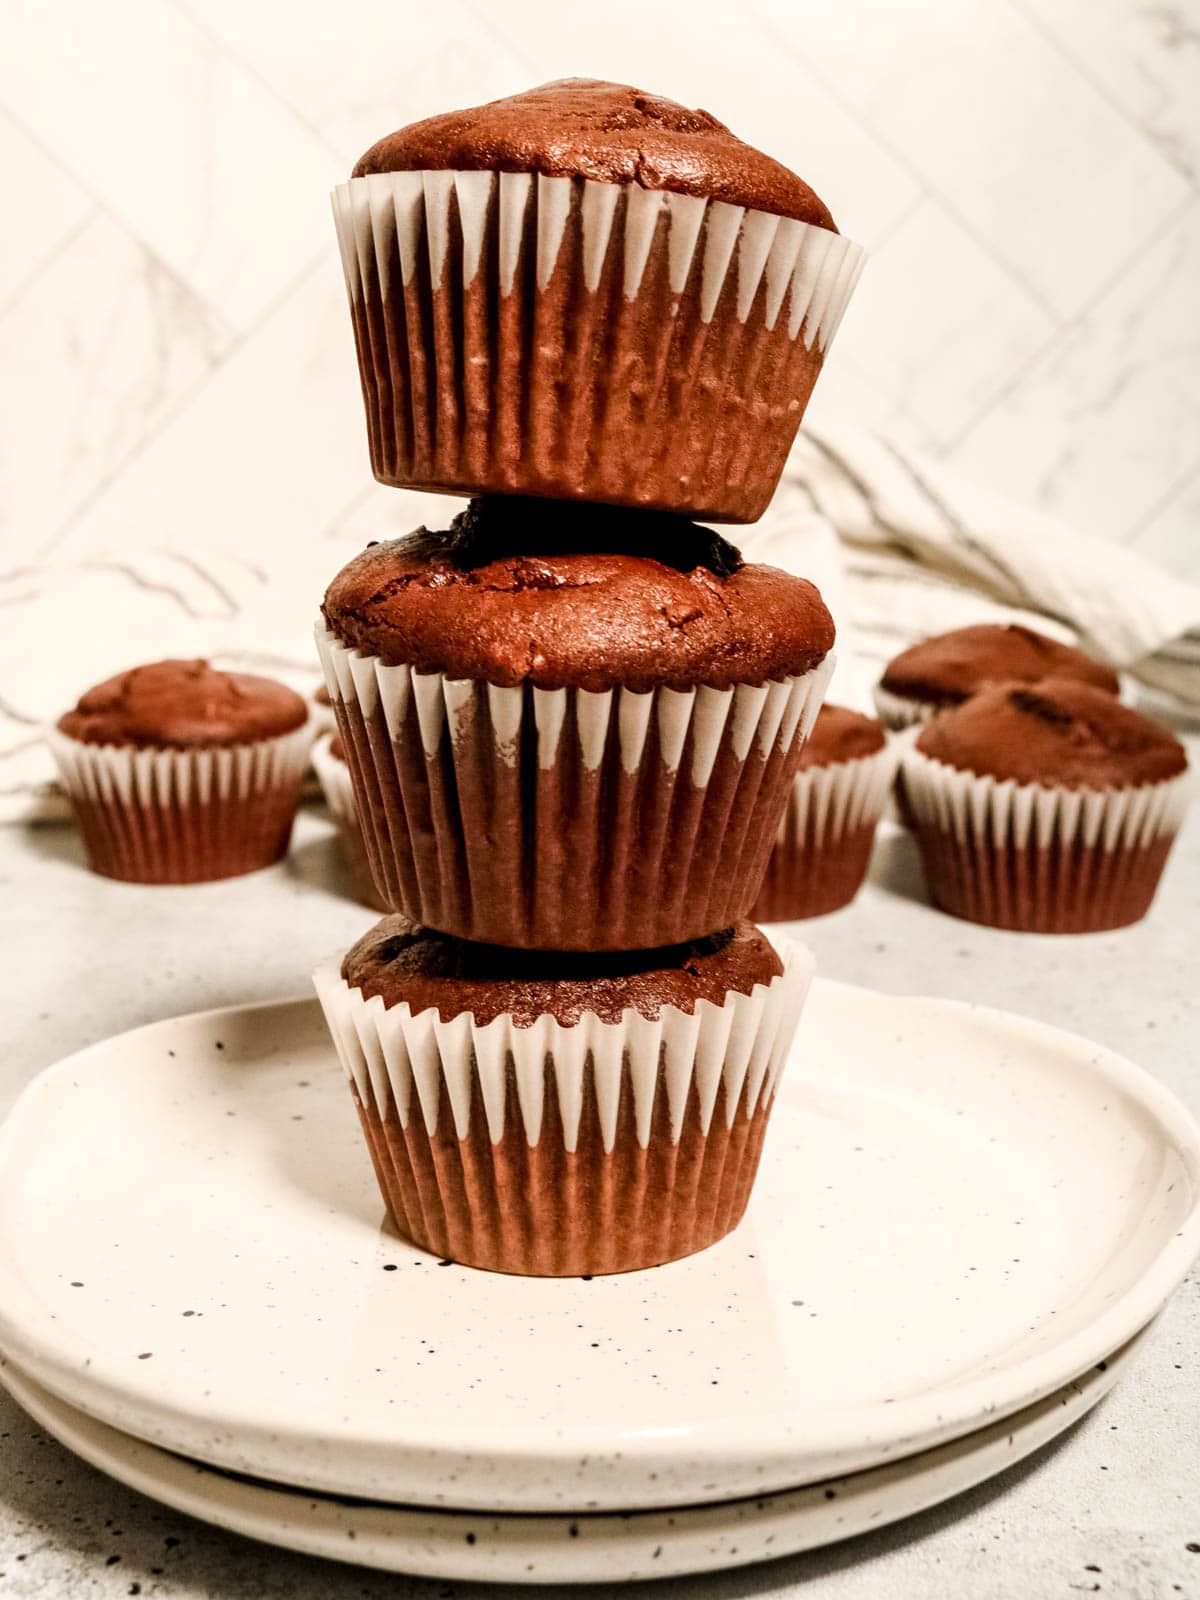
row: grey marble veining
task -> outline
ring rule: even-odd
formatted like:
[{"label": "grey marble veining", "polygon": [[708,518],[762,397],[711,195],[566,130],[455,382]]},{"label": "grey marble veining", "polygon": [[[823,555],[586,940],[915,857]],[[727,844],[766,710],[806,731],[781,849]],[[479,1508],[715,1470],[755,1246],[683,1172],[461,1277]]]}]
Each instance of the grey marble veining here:
[{"label": "grey marble veining", "polygon": [[1197,453],[1194,404],[1200,361],[1192,282],[1200,188],[1200,11],[1195,0],[1001,0],[900,10],[883,0],[661,0],[610,0],[602,30],[577,8],[528,0],[501,9],[466,0],[430,6],[299,2],[282,29],[272,0],[115,0],[103,7],[8,6],[0,17],[0,138],[12,239],[0,269],[0,401],[6,460],[0,471],[0,539],[80,554],[139,542],[164,520],[198,541],[234,525],[267,561],[325,530],[362,491],[367,474],[365,442],[327,191],[381,132],[408,120],[578,72],[638,82],[712,111],[811,180],[870,260],[812,414],[854,419],[941,454],[988,483],[1200,576],[1200,543],[1186,538]]}]

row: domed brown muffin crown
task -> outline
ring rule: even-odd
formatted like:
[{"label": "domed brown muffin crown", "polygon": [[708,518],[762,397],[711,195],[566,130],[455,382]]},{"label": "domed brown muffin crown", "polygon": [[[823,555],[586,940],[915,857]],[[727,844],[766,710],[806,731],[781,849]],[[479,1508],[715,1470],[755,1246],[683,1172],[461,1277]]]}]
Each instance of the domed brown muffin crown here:
[{"label": "domed brown muffin crown", "polygon": [[[532,520],[524,554],[512,554],[507,536],[464,543],[453,535],[428,533],[369,547],[332,580],[323,608],[328,626],[343,644],[420,671],[508,686],[528,682],[541,688],[572,687],[601,691],[620,685],[637,690],[754,684],[804,673],[822,661],[834,642],[833,621],[814,585],[771,567],[714,562],[710,532],[697,542],[681,518],[602,510],[615,523],[608,545],[616,544],[622,527],[633,527],[650,555],[593,547],[605,537],[593,538],[592,519],[543,502],[538,517],[560,519],[557,554]],[[654,529],[665,522],[671,529],[655,546]],[[576,535],[585,547],[570,551]]]},{"label": "domed brown muffin crown", "polygon": [[806,182],[779,163],[738,139],[712,115],[626,85],[582,78],[557,80],[518,95],[434,117],[402,128],[377,142],[355,165],[353,176],[412,170],[493,170],[586,178],[604,182],[637,183],[643,187],[701,197],[777,214],[836,231],[830,212]]},{"label": "domed brown muffin crown", "polygon": [[883,688],[893,694],[941,706],[957,703],[991,683],[1032,683],[1047,677],[1068,678],[1091,684],[1115,696],[1119,691],[1119,680],[1111,669],[1083,652],[1020,624],[981,624],[958,629],[923,641],[902,652],[889,663],[880,681]]},{"label": "domed brown muffin crown", "polygon": [[995,685],[932,720],[918,736],[916,748],[926,756],[977,775],[1071,789],[1108,790],[1155,783],[1177,776],[1188,767],[1184,746],[1165,728],[1092,685],[1065,679],[1048,679],[1033,686]]},{"label": "domed brown muffin crown", "polygon": [[228,746],[277,737],[301,727],[309,713],[303,698],[285,685],[261,676],[219,671],[203,660],[167,660],[127,670],[86,691],[75,708],[61,716],[57,726],[62,733],[88,744],[181,749]]},{"label": "domed brown muffin crown", "polygon": [[804,745],[800,763],[801,769],[829,766],[875,754],[886,746],[886,736],[880,724],[871,718],[844,707],[827,702],[822,705],[813,729]]},{"label": "domed brown muffin crown", "polygon": [[691,1014],[700,999],[722,1006],[730,992],[750,994],[756,984],[767,984],[784,970],[779,957],[762,932],[748,923],[667,950],[572,953],[513,949],[463,941],[417,926],[400,914],[384,917],[347,952],[341,967],[342,978],[366,998],[378,995],[387,1007],[408,1002],[413,1014],[435,1008],[444,1021],[469,1011],[481,1026],[505,1014],[519,1027],[528,1027],[547,1014],[564,1026],[574,1026],[587,1011],[607,1023],[616,1023],[631,1008],[652,1019],[668,1006]]}]

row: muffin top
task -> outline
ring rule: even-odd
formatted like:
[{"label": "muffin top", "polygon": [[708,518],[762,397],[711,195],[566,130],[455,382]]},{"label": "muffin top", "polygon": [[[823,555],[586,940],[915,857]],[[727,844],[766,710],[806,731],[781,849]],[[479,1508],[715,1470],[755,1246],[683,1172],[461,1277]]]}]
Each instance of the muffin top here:
[{"label": "muffin top", "polygon": [[691,1013],[699,999],[722,1005],[731,991],[749,995],[757,984],[767,984],[784,970],[776,952],[761,932],[749,922],[672,948],[638,952],[568,953],[513,949],[463,941],[417,926],[400,914],[385,916],[347,952],[341,967],[342,978],[366,998],[379,995],[387,1007],[407,1002],[414,1014],[435,1008],[444,1022],[469,1011],[481,1026],[505,1014],[519,1027],[529,1026],[547,1014],[566,1027],[576,1024],[586,1011],[614,1024],[628,1008],[654,1019],[665,1006]]},{"label": "muffin top", "polygon": [[283,735],[303,725],[309,713],[304,699],[282,683],[264,677],[216,670],[203,660],[166,660],[127,670],[88,690],[74,708],[58,720],[59,731],[83,743],[147,748],[190,749],[247,743]]},{"label": "muffin top", "polygon": [[1184,747],[1168,730],[1093,685],[1057,677],[1032,686],[994,685],[932,720],[919,735],[915,748],[935,760],[981,775],[1071,789],[1107,790],[1154,783],[1182,774],[1188,765]]},{"label": "muffin top", "polygon": [[871,718],[844,707],[826,702],[820,710],[813,729],[803,747],[800,764],[802,769],[824,767],[875,754],[886,745],[886,736],[880,724]]},{"label": "muffin top", "polygon": [[323,610],[327,625],[344,644],[416,670],[505,686],[574,687],[599,692],[620,685],[636,690],[753,684],[807,672],[824,658],[835,640],[832,620],[814,585],[771,567],[743,564],[736,551],[713,533],[669,514],[503,497],[473,502],[445,534],[422,529],[408,538],[370,546],[337,574],[326,595]]},{"label": "muffin top", "polygon": [[1046,677],[1067,678],[1094,685],[1114,696],[1119,692],[1119,680],[1112,670],[1081,651],[1019,624],[982,624],[959,629],[922,641],[899,654],[889,663],[881,679],[882,687],[891,693],[941,706],[959,703],[984,686],[995,683],[1033,683]]},{"label": "muffin top", "polygon": [[486,170],[586,178],[696,196],[769,212],[836,231],[831,214],[811,188],[789,169],[738,139],[712,115],[622,84],[581,78],[559,80],[485,105],[439,115],[397,130],[371,147],[356,164],[352,176],[411,170]]}]

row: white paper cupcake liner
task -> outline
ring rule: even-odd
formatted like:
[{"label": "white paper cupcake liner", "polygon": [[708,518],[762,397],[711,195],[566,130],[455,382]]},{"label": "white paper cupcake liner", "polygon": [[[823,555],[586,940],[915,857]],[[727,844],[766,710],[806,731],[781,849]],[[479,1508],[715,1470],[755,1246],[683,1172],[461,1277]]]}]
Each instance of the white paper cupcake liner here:
[{"label": "white paper cupcake liner", "polygon": [[833,663],[831,656],[807,674],[763,685],[645,692],[505,687],[417,672],[347,648],[321,625],[316,636],[353,779],[364,838],[380,895],[424,925],[466,938],[505,945],[568,949],[639,949],[671,945],[730,925],[746,915],[762,875],[801,749],[820,705]]},{"label": "white paper cupcake liner", "polygon": [[943,908],[990,925],[1049,932],[1079,932],[1122,926],[1145,914],[1186,807],[1187,773],[1158,783],[1101,791],[1019,783],[961,770],[923,754],[913,743],[902,754],[902,792],[921,846],[932,898]]},{"label": "white paper cupcake liner", "polygon": [[[331,749],[334,735],[326,733],[317,740],[312,749],[312,764],[317,776],[321,792],[337,825],[349,863],[358,898],[368,905],[381,910],[389,910],[375,886],[359,820],[351,776],[346,761],[333,755]],[[332,709],[326,707],[329,718],[333,722]]]},{"label": "white paper cupcake liner", "polygon": [[375,174],[350,180],[333,191],[334,216],[355,329],[374,471],[382,481],[464,492],[517,492],[655,506],[741,522],[760,516],[773,490],[819,368],[863,265],[862,249],[835,232],[772,214],[629,184],[518,173],[430,171]]},{"label": "white paper cupcake liner", "polygon": [[902,731],[907,728],[922,725],[935,715],[939,709],[937,704],[895,694],[877,683],[872,690],[877,716],[887,729],[894,731]]},{"label": "white paper cupcake liner", "polygon": [[798,773],[793,783],[779,837],[811,837],[818,845],[865,826],[873,826],[883,813],[895,776],[899,750],[890,739],[878,752],[825,766],[804,768]]},{"label": "white paper cupcake liner", "polygon": [[317,968],[313,980],[342,1065],[364,1104],[369,1100],[384,1117],[392,1110],[403,1128],[418,1117],[430,1137],[448,1112],[455,1138],[466,1140],[481,1109],[493,1145],[514,1129],[531,1148],[542,1140],[547,1089],[556,1097],[554,1133],[569,1153],[577,1149],[584,1102],[593,1102],[604,1153],[611,1153],[617,1140],[621,1096],[632,1096],[632,1124],[638,1145],[647,1148],[656,1111],[665,1093],[667,1114],[657,1131],[678,1144],[689,1105],[694,1107],[702,1134],[708,1135],[719,1097],[726,1128],[739,1113],[749,1116],[772,1098],[816,967],[810,951],[790,941],[778,942],[785,973],[747,994],[731,992],[722,1006],[700,999],[691,1013],[666,1005],[654,1019],[627,1008],[618,1022],[606,1022],[590,1011],[569,1026],[546,1014],[524,1028],[503,1014],[482,1025],[467,1011],[445,1022],[433,1007],[414,1015],[408,1003],[387,1007],[379,996],[365,997],[341,977],[339,957]]},{"label": "white paper cupcake liner", "polygon": [[147,749],[87,744],[49,727],[45,735],[81,827],[92,867],[106,875],[138,881],[187,882],[232,875],[268,864],[285,850],[313,737],[310,721],[280,737],[229,747],[191,750]]},{"label": "white paper cupcake liner", "polygon": [[319,739],[322,735],[336,732],[336,720],[331,706],[320,701],[313,694],[308,701],[310,722],[314,740]]},{"label": "white paper cupcake liner", "polygon": [[775,1090],[813,973],[808,951],[781,948],[785,973],[746,995],[731,992],[722,1006],[701,999],[691,1014],[668,1006],[653,1020],[630,1008],[613,1024],[587,1013],[572,1027],[546,1015],[524,1028],[503,1015],[481,1026],[469,1012],[443,1022],[438,1012],[366,999],[341,978],[339,960],[324,963],[313,977],[337,1052],[351,1084],[379,1185],[396,1224],[408,1237],[444,1256],[494,1270],[552,1275],[633,1270],[700,1250],[736,1225],[748,1199]]},{"label": "white paper cupcake liner", "polygon": [[311,759],[326,803],[338,826],[352,829],[361,835],[352,783],[347,763],[330,753],[335,734],[323,733],[312,746]]},{"label": "white paper cupcake liner", "polygon": [[891,739],[878,752],[825,766],[805,768],[797,772],[753,914],[754,920],[781,921],[825,914],[848,903],[860,887],[868,866],[874,831],[890,800],[899,754],[896,742]]}]

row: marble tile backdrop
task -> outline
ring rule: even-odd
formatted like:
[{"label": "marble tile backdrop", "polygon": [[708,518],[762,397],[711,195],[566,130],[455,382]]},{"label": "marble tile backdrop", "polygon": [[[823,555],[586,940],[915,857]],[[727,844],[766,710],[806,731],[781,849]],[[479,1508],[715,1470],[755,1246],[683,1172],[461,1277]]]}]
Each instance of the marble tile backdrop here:
[{"label": "marble tile backdrop", "polygon": [[872,258],[815,400],[813,416],[850,416],[931,450],[998,488],[1200,576],[1200,0],[909,0],[607,0],[601,11],[544,0],[221,0],[10,0],[0,11],[0,168],[6,223],[0,261],[0,516],[6,569],[51,552],[90,558],[134,544],[237,548],[268,568],[316,537],[344,544],[412,526],[430,503],[372,485],[327,192],[369,142],[398,123],[572,73],[627,79],[711,110],[810,178]]}]

